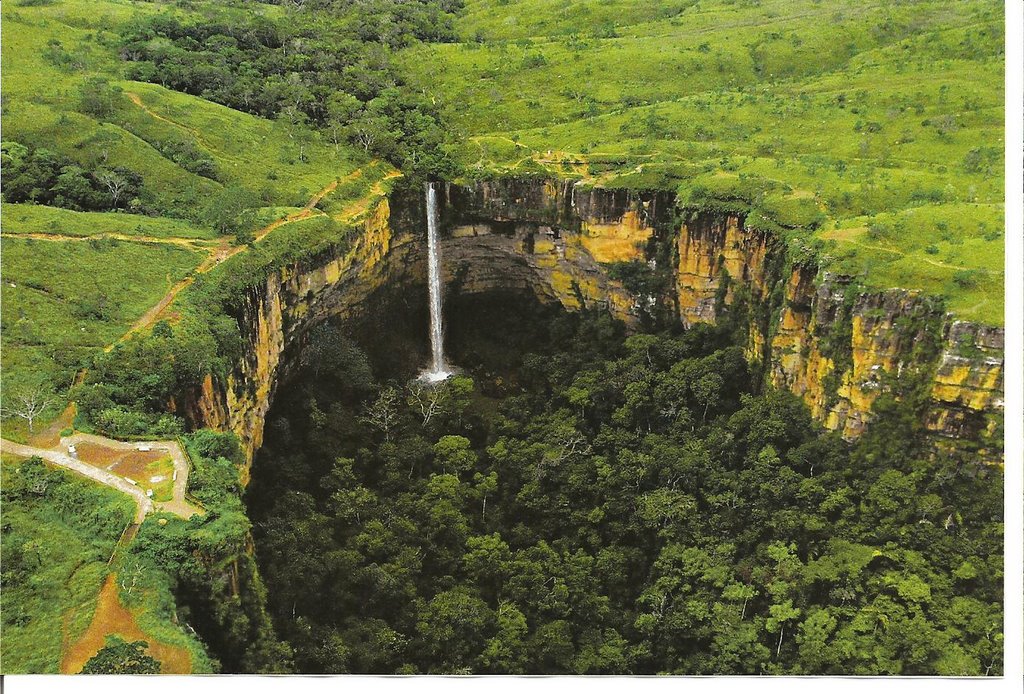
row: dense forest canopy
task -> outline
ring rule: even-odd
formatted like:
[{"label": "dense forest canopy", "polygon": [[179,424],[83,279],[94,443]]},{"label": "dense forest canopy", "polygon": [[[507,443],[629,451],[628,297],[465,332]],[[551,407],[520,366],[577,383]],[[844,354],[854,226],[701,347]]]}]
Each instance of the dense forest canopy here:
[{"label": "dense forest canopy", "polygon": [[[299,671],[412,673],[993,674],[1001,669],[1001,496],[998,471],[973,463],[969,450],[933,454],[916,422],[913,398],[881,404],[885,414],[864,439],[851,446],[812,423],[803,404],[787,392],[759,391],[740,350],[721,329],[631,335],[601,315],[561,316],[532,331],[528,311],[491,310],[462,320],[486,323],[476,335],[462,336],[462,358],[475,368],[431,391],[402,372],[375,373],[362,349],[334,328],[319,337],[326,346],[273,410],[248,499],[275,627],[293,648]],[[494,335],[520,335],[521,360],[492,364]]]}]

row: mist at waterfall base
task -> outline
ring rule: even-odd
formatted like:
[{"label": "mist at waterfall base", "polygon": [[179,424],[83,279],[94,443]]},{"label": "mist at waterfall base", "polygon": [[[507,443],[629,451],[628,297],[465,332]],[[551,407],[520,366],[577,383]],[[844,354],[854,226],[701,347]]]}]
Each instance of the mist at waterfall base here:
[{"label": "mist at waterfall base", "polygon": [[430,182],[426,184],[428,272],[429,312],[430,318],[429,331],[431,350],[431,366],[420,374],[420,379],[430,383],[442,382],[454,374],[444,358],[443,297],[443,285],[440,252],[440,215],[437,202],[437,183]]}]

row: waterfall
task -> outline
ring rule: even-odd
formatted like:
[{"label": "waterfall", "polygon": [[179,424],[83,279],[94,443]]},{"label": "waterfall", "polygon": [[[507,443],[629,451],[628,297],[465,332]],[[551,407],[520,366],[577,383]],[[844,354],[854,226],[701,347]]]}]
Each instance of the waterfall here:
[{"label": "waterfall", "polygon": [[423,376],[426,380],[434,382],[445,380],[451,374],[444,358],[443,346],[442,281],[439,243],[440,223],[437,201],[437,184],[428,182],[426,189],[427,218],[428,280],[429,293],[430,337],[432,359],[430,368]]}]

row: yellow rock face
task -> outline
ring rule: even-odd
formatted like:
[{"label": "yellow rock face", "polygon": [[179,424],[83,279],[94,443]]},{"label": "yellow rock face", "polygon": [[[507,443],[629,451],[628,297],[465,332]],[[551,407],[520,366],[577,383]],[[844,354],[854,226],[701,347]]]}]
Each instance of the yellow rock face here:
[{"label": "yellow rock face", "polygon": [[620,222],[612,224],[591,223],[583,222],[580,242],[596,262],[605,263],[620,261],[644,260],[644,248],[651,235],[651,230],[641,220],[638,210],[629,210],[624,215]]},{"label": "yellow rock face", "polygon": [[249,308],[246,323],[251,326],[248,344],[242,361],[219,388],[208,375],[192,409],[199,422],[214,429],[234,431],[240,441],[248,463],[241,472],[243,484],[248,482],[249,464],[262,443],[264,420],[270,406],[286,344],[295,332],[309,321],[304,320],[319,304],[319,297],[347,278],[358,278],[354,285],[358,294],[365,297],[385,280],[381,270],[382,262],[392,250],[394,241],[387,198],[380,201],[363,223],[363,231],[350,251],[342,255],[329,258],[322,265],[299,272],[295,266],[288,266],[270,274],[265,281],[259,303]]},{"label": "yellow rock face", "polygon": [[766,236],[744,231],[737,216],[729,215],[722,220],[703,217],[681,226],[677,243],[679,263],[677,273],[677,299],[683,323],[713,322],[716,318],[714,305],[716,295],[720,289],[723,272],[731,279],[724,298],[726,304],[734,300],[736,285],[746,286],[754,297],[763,297],[766,291],[765,262],[768,247]]},{"label": "yellow rock face", "polygon": [[987,408],[1002,380],[1002,364],[997,362],[985,362],[979,365],[975,363],[957,364],[950,367],[943,366],[937,374],[932,393],[933,398],[943,402],[960,404],[974,410],[983,410]]},{"label": "yellow rock face", "polygon": [[[249,307],[246,323],[251,327],[244,358],[222,386],[208,379],[191,410],[204,425],[237,433],[249,463],[262,442],[264,422],[272,400],[287,343],[312,323],[327,316],[325,311],[342,312],[353,306],[389,280],[389,267],[410,271],[400,253],[419,242],[409,236],[397,238],[391,226],[389,203],[385,198],[366,216],[361,233],[346,254],[326,258],[316,267],[289,266],[272,273],[265,281],[259,302]],[[559,239],[547,233],[534,233],[531,245],[522,238],[511,239],[494,234],[486,223],[456,227],[446,244],[475,243],[474,239],[488,240],[486,248],[527,258],[529,271],[534,273],[535,290],[542,299],[556,299],[571,310],[581,308],[580,297],[589,305],[606,305],[613,314],[630,324],[635,323],[634,300],[619,283],[610,280],[588,246],[601,249],[605,258],[643,258],[635,244],[645,243],[651,232],[634,213],[626,215],[620,224],[587,224],[589,236],[566,231]],[[336,295],[332,302],[323,299],[338,286],[345,286],[344,295]],[[610,244],[602,245],[601,228],[615,235]],[[248,481],[248,466],[242,471],[243,481]]]}]

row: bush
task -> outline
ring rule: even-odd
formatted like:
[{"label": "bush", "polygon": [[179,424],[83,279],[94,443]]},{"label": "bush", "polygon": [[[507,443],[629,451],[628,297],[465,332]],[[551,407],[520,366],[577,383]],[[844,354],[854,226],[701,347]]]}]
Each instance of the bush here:
[{"label": "bush", "polygon": [[105,77],[91,77],[83,82],[79,88],[79,110],[84,114],[99,119],[107,119],[115,110],[122,91],[120,87],[111,85]]},{"label": "bush", "polygon": [[954,284],[963,289],[968,289],[975,288],[978,284],[978,273],[974,270],[959,270],[954,273],[953,278]]}]

